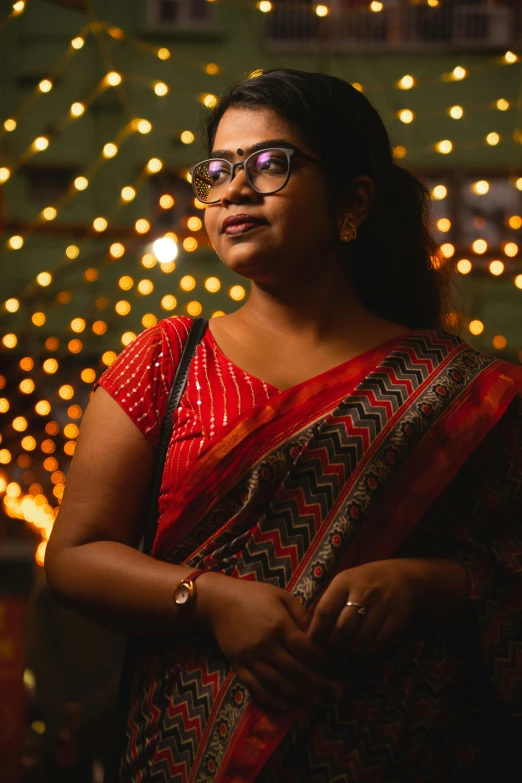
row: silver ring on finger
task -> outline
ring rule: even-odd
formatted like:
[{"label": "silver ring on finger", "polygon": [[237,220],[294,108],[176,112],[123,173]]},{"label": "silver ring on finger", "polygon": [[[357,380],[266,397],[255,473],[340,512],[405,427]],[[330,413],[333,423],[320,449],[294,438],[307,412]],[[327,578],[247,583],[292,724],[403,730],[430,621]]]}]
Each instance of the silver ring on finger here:
[{"label": "silver ring on finger", "polygon": [[357,611],[359,615],[364,616],[367,614],[367,608],[362,604],[357,602],[351,601],[347,601],[344,606],[353,606],[358,607]]}]

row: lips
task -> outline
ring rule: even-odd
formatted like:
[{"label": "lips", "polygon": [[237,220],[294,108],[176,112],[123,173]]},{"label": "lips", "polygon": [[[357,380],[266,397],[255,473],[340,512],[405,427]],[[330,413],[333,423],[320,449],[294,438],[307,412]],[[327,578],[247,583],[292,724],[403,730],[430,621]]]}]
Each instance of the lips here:
[{"label": "lips", "polygon": [[244,213],[228,216],[223,222],[222,227],[222,232],[225,232],[226,229],[233,226],[246,225],[252,226],[255,225],[265,224],[267,221],[263,219]]}]

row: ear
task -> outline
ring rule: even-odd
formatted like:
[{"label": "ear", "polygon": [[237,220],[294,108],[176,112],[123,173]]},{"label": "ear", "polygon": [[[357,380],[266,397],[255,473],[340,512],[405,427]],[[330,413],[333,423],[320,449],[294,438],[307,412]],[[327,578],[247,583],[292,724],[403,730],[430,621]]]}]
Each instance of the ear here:
[{"label": "ear", "polygon": [[375,186],[373,180],[369,177],[365,175],[361,175],[353,180],[350,196],[343,203],[342,210],[338,220],[339,231],[344,221],[344,216],[348,211],[353,217],[353,222],[357,229],[363,223],[367,216],[375,197]]}]

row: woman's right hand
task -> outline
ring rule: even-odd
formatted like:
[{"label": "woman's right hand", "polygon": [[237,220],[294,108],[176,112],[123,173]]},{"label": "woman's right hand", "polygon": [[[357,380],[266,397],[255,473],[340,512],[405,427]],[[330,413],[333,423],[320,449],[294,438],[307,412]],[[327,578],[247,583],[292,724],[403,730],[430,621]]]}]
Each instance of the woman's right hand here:
[{"label": "woman's right hand", "polygon": [[226,577],[227,585],[222,580],[218,589],[213,589],[210,580],[205,590],[205,579],[200,577],[201,592],[208,611],[208,625],[222,651],[230,661],[241,682],[260,706],[284,710],[290,705],[302,705],[319,704],[342,696],[342,686],[323,672],[333,669],[335,661],[327,651],[319,648],[305,635],[312,617],[295,597],[281,589],[269,584]]}]

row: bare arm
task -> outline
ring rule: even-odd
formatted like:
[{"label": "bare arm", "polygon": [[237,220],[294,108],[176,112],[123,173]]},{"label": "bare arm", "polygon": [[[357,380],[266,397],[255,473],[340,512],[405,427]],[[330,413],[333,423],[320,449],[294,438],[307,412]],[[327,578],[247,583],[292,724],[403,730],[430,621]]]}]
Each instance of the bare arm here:
[{"label": "bare arm", "polygon": [[[119,406],[103,388],[98,387],[85,412],[63,499],[46,552],[45,567],[51,591],[58,602],[110,629],[130,634],[172,634],[188,630],[187,618],[175,606],[172,595],[174,587],[194,569],[159,561],[135,549],[142,535],[153,472],[154,448]],[[208,626],[208,598],[217,587],[225,592],[229,584],[236,581],[222,574],[204,574],[198,581],[196,610],[192,622],[203,630]]]}]

